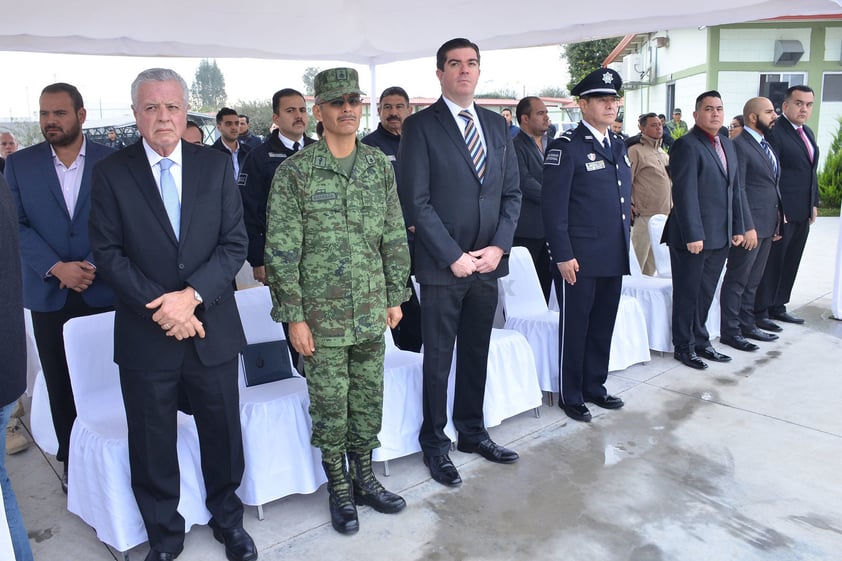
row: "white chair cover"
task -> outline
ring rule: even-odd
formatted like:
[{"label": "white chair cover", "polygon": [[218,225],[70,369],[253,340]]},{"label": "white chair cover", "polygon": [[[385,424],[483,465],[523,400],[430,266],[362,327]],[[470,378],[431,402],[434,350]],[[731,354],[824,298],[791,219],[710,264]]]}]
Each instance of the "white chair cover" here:
[{"label": "white chair cover", "polygon": [[30,405],[30,427],[33,438],[38,446],[45,452],[51,455],[56,455],[58,450],[58,442],[51,415],[49,400],[46,384],[42,372],[39,370],[36,376],[32,391],[32,397]]},{"label": "white chair cover", "polygon": [[[373,451],[373,461],[386,461],[415,453],[421,450],[418,438],[423,417],[423,387],[422,354],[398,349],[394,343],[391,330],[387,329],[385,335],[386,345],[384,383],[384,397],[381,429],[378,435],[381,446]],[[455,430],[450,419],[444,431],[452,441],[456,441]],[[449,381],[449,410],[452,411],[453,382],[451,377]]]},{"label": "white chair cover", "polygon": [[[533,263],[527,249],[515,246],[510,253],[509,275],[500,281],[505,284],[507,327],[524,334],[532,347],[538,367],[540,384],[543,391],[559,392],[558,379],[559,359],[558,338],[559,318],[558,305],[554,282],[551,288],[550,301],[553,311],[549,310],[543,296]],[[645,330],[645,320],[639,307],[633,302],[626,301],[621,297],[610,348],[609,371],[621,370],[633,364],[649,361],[650,357]],[[532,315],[518,317],[518,312]]]},{"label": "white chair cover", "polygon": [[[510,330],[493,328],[491,332],[484,399],[484,421],[486,427],[493,427],[498,425],[505,419],[529,410],[538,408],[542,403],[542,398],[535,361],[529,342],[520,334]],[[449,380],[449,400],[452,407],[452,399],[455,377],[457,340],[455,345]],[[421,290],[414,275],[412,281],[420,303]]]},{"label": "white chair cover", "polygon": [[[146,532],[131,488],[126,421],[117,366],[113,361],[113,333],[114,311],[96,315],[72,319],[65,324],[64,333],[67,358],[77,411],[77,418],[72,429],[69,456],[68,509],[94,528],[100,540],[120,551],[125,551],[147,540]],[[210,517],[205,505],[205,492],[201,469],[197,431],[192,417],[178,413],[178,456],[181,480],[179,512],[184,518],[187,530],[195,524],[206,524]]]},{"label": "white chair cover", "polygon": [[[309,444],[312,424],[309,414],[309,399],[306,380],[297,375],[293,378],[246,388],[241,363],[240,368],[240,411],[245,461],[245,469],[241,485],[237,492],[244,504],[259,506],[294,493],[307,494],[316,491],[326,480],[321,464],[321,452]],[[268,287],[262,286],[238,291],[235,294],[242,324],[249,344],[286,339],[281,324],[274,322],[270,315],[272,304]]]},{"label": "white chair cover", "polygon": [[651,246],[655,262],[656,272],[658,277],[667,278],[671,278],[671,265],[668,246],[661,241],[663,231],[667,218],[665,214],[656,214],[651,217],[648,223],[648,228]]}]

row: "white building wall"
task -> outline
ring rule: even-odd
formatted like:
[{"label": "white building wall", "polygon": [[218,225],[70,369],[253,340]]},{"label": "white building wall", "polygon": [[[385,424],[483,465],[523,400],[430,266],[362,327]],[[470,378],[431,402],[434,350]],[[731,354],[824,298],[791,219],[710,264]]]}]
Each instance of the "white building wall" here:
[{"label": "white building wall", "polygon": [[672,30],[667,32],[669,39],[669,46],[657,49],[655,56],[657,65],[657,76],[669,79],[671,74],[677,73],[691,67],[707,64],[707,30],[690,29]]},{"label": "white building wall", "polygon": [[[682,109],[682,118],[691,128],[694,124],[694,120],[692,114],[695,108],[695,101],[699,94],[704,93],[707,89],[707,74],[699,74],[675,81],[675,107]],[[668,121],[672,117],[667,114]]]},{"label": "white building wall", "polygon": [[723,103],[726,115],[726,122],[729,122],[734,115],[741,114],[746,101],[758,95],[760,76],[760,72],[745,72],[723,71],[718,74],[718,90],[723,97]]},{"label": "white building wall", "polygon": [[810,60],[810,43],[811,29],[807,28],[759,29],[721,29],[720,34],[720,62],[772,62],[774,58],[774,40],[799,40],[804,50],[800,62],[806,62]]},{"label": "white building wall", "polygon": [[824,61],[842,61],[842,28],[838,27],[829,27],[825,29],[825,52]]}]

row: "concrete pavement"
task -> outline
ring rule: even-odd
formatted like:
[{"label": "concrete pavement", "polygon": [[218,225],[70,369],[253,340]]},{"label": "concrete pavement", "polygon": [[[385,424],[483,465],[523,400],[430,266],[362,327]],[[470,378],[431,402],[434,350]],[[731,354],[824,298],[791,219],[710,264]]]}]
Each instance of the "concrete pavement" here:
[{"label": "concrete pavement", "polygon": [[[571,421],[556,407],[544,406],[539,420],[527,412],[490,431],[495,440],[519,450],[522,460],[511,466],[494,465],[477,456],[456,452],[451,455],[465,481],[460,489],[447,489],[432,481],[418,454],[391,462],[391,476],[380,478],[389,489],[401,492],[410,506],[398,515],[382,515],[361,506],[359,534],[349,537],[339,535],[330,527],[325,489],[311,495],[289,497],[265,506],[265,520],[257,521],[255,509],[247,506],[245,524],[260,549],[260,560],[547,560],[588,558],[601,561],[830,560],[842,558],[842,417],[840,379],[842,372],[842,323],[829,318],[838,218],[819,218],[811,233],[790,310],[808,320],[805,326],[784,325],[780,340],[749,354],[714,344],[735,359],[700,372],[685,367],[669,356],[656,356],[649,362],[609,376],[609,390],[622,396],[627,406],[615,412],[592,408],[594,420],[588,425]],[[92,529],[68,511],[53,462],[34,448],[6,459],[38,561],[108,561],[122,557],[99,542]],[[206,526],[189,531],[180,561],[223,561],[225,554]],[[148,548],[143,544],[130,552],[131,559],[143,560]]]}]

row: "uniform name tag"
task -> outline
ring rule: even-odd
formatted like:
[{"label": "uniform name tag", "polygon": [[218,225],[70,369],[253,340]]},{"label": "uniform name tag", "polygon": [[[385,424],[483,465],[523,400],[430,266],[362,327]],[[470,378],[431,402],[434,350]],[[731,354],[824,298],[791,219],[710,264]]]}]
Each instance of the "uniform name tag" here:
[{"label": "uniform name tag", "polygon": [[268,154],[269,158],[273,158],[284,159],[288,156],[284,153],[280,153],[270,152]]},{"label": "uniform name tag", "polygon": [[605,161],[603,160],[593,162],[586,162],[586,170],[590,172],[596,170],[605,169]]},{"label": "uniform name tag", "polygon": [[333,200],[337,199],[338,195],[334,192],[327,192],[323,190],[320,190],[312,195],[311,200],[314,202]]},{"label": "uniform name tag", "polygon": [[544,161],[544,165],[550,165],[557,166],[560,164],[560,160],[562,152],[560,149],[552,149],[547,152]]}]

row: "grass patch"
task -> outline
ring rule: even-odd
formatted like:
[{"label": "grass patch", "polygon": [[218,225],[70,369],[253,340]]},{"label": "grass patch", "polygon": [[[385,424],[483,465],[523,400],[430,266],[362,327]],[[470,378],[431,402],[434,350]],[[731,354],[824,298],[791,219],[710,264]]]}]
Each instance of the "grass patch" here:
[{"label": "grass patch", "polygon": [[840,216],[840,208],[824,207],[817,207],[817,213],[818,217],[836,217]]}]

